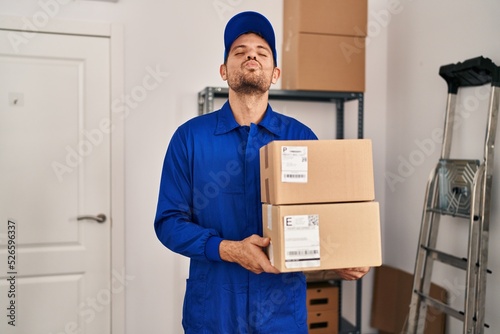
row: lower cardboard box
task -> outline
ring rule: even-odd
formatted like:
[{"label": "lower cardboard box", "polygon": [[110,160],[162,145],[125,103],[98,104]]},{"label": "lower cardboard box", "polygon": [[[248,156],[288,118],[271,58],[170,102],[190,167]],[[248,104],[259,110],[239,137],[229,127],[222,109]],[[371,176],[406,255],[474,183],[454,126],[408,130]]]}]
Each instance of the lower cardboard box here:
[{"label": "lower cardboard box", "polygon": [[309,283],[306,294],[306,303],[308,312],[329,310],[334,311],[339,311],[339,287],[332,285],[328,283]]},{"label": "lower cardboard box", "polygon": [[281,272],[289,272],[361,267],[367,267],[380,266],[382,262],[380,228],[379,203],[374,201],[368,202],[334,203],[286,205],[277,205],[263,204],[263,234],[272,240],[267,250],[271,263]]},{"label": "lower cardboard box", "polygon": [[327,310],[325,311],[308,312],[308,321],[309,334],[337,334],[339,326],[339,315],[338,311],[332,310]]}]

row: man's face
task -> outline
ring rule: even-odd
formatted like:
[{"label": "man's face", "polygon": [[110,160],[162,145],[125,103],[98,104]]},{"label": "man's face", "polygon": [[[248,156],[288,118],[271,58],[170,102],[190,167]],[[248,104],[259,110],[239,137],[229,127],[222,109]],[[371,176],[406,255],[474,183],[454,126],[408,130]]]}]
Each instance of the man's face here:
[{"label": "man's face", "polygon": [[228,54],[227,63],[221,66],[221,75],[224,80],[227,80],[229,87],[237,93],[250,94],[256,93],[261,94],[268,91],[272,83],[276,83],[280,73],[279,69],[274,67],[274,63],[272,51],[266,41],[256,34],[250,33],[239,36],[234,42]]}]

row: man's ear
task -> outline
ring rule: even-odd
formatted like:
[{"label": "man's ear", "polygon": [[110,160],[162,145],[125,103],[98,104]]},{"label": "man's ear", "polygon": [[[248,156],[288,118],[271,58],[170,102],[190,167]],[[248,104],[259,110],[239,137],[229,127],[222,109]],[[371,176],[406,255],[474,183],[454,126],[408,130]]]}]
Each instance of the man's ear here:
[{"label": "man's ear", "polygon": [[220,74],[221,78],[225,81],[227,80],[227,69],[225,64],[221,64],[223,65],[220,65]]},{"label": "man's ear", "polygon": [[276,83],[280,77],[281,72],[280,68],[276,67],[275,67],[273,71],[272,80],[272,84],[276,84]]}]

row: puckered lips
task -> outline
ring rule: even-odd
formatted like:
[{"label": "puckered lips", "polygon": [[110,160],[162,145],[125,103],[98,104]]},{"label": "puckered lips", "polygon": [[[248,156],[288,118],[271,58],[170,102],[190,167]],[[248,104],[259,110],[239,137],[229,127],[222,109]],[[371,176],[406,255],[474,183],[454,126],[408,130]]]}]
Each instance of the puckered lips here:
[{"label": "puckered lips", "polygon": [[248,60],[243,63],[243,68],[251,70],[256,70],[261,68],[261,66],[259,62],[255,60],[251,59],[253,60]]}]

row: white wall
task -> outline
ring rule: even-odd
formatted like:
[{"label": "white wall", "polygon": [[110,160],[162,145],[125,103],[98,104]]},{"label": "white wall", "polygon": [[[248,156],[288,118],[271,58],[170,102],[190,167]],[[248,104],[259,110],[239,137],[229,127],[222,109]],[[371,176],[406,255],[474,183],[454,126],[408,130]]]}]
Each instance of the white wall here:
[{"label": "white wall", "polygon": [[[500,47],[498,42],[500,2],[487,0],[480,1],[450,0],[433,1],[429,0],[415,1],[399,1],[399,13],[393,16],[388,29],[388,59],[387,162],[386,176],[392,176],[386,184],[386,210],[384,254],[386,263],[413,273],[426,181],[431,170],[436,164],[440,155],[441,143],[434,140],[432,134],[434,130],[443,128],[447,93],[446,82],[437,75],[440,65],[459,62],[482,55],[500,64]],[[483,158],[484,132],[486,128],[485,113],[487,106],[487,89],[465,89],[458,107],[463,113],[463,124],[457,128],[452,157]],[[497,209],[500,167],[497,163],[494,179],[491,222],[489,267],[495,274],[488,276],[487,293],[486,321],[493,328],[485,333],[497,333],[499,328],[500,292],[500,260],[496,255],[500,250],[500,231],[498,226],[499,214]],[[467,222],[444,220],[438,242],[440,248],[465,257]],[[463,299],[462,286],[464,282],[463,272],[440,266],[435,270],[434,281],[450,290],[450,302],[459,309]],[[453,319],[450,323],[449,333],[460,333],[461,323]]]},{"label": "white wall", "polygon": [[[222,35],[225,23],[236,12],[251,9],[260,11],[269,17],[276,29],[279,50],[282,40],[282,1],[248,0],[142,1],[120,0],[116,3],[78,0],[0,0],[0,14],[33,16],[51,4],[54,19],[98,20],[123,23],[125,32],[125,93],[129,95],[147,74],[147,69],[157,69],[167,74],[159,87],[149,93],[145,99],[131,106],[126,121],[126,273],[135,277],[126,290],[127,333],[181,333],[181,310],[187,267],[187,260],[166,250],[157,240],[152,225],[162,161],[170,137],[177,126],[197,114],[197,92],[207,85],[224,86],[217,73],[223,54]],[[500,2],[493,0],[369,0],[369,35],[367,42],[365,113],[365,137],[372,139],[374,144],[376,195],[382,206],[384,262],[408,271],[413,271],[425,184],[428,174],[438,159],[440,142],[424,151],[421,145],[429,140],[434,129],[441,128],[447,88],[437,74],[439,66],[479,55],[487,56],[500,64],[500,49],[498,45]],[[334,121],[331,106],[326,104],[276,104],[277,109],[300,118],[312,126],[321,138],[333,137]],[[496,273],[500,270],[500,260],[495,256],[499,251],[498,209],[493,208],[489,267]],[[363,334],[374,333],[369,327],[372,273],[364,279]],[[493,327],[492,334],[499,326],[500,299],[488,297],[486,319]],[[454,248],[456,234],[463,235],[463,228],[446,230],[442,235],[446,247]],[[488,296],[500,296],[500,278],[495,274],[488,278]],[[453,277],[445,282],[443,269],[435,274],[437,282],[448,287],[458,297],[454,284],[461,284]],[[355,137],[355,119],[347,115],[347,137]],[[401,162],[421,156],[424,152],[424,159],[416,161],[405,174]],[[462,134],[481,141],[483,126]],[[385,180],[390,173],[402,176],[404,181],[390,184]],[[464,139],[461,145],[465,151],[475,152],[470,139]],[[498,202],[498,177],[494,186],[494,203]],[[460,332],[455,328],[448,333]]]}]

